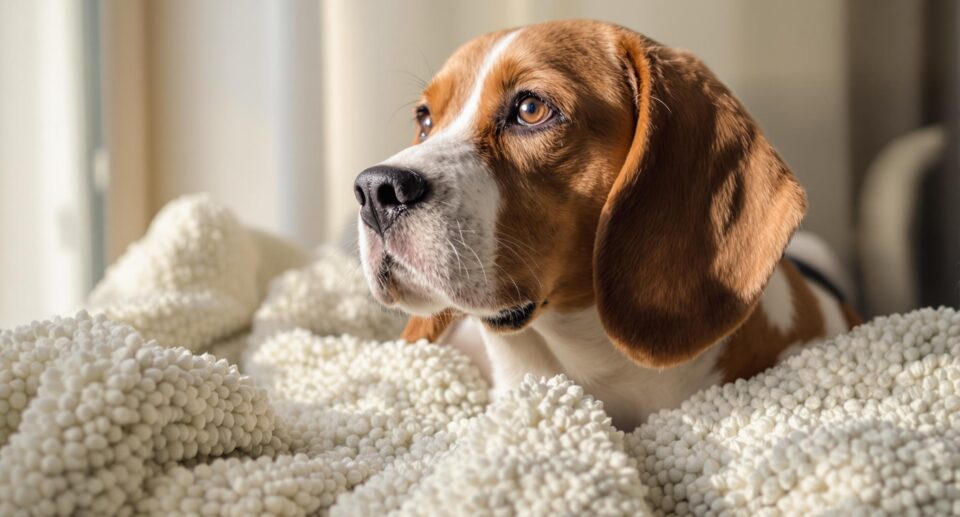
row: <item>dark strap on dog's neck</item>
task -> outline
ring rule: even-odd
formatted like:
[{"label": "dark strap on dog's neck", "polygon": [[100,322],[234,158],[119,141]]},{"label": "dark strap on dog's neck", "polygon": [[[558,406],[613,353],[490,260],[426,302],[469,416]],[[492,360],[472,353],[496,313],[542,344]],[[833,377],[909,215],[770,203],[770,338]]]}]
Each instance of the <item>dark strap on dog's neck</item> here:
[{"label": "dark strap on dog's neck", "polygon": [[819,271],[803,261],[791,256],[785,257],[792,262],[797,269],[804,277],[830,292],[839,302],[845,302],[846,300],[843,293],[836,284],[831,281]]}]

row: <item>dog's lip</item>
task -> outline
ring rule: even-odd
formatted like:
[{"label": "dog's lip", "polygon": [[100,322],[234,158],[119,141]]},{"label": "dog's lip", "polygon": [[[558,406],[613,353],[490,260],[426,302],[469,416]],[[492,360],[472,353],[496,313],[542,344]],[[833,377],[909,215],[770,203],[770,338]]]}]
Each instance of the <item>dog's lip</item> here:
[{"label": "dog's lip", "polygon": [[398,288],[391,266],[391,258],[386,254],[381,260],[373,277],[370,283],[371,293],[381,303],[389,307],[393,305],[397,302]]},{"label": "dog's lip", "polygon": [[389,307],[399,304],[403,307],[410,302],[427,302],[446,305],[462,313],[473,315],[492,329],[507,332],[520,330],[532,320],[539,307],[546,305],[546,300],[540,302],[520,297],[521,302],[504,307],[503,302],[490,304],[489,300],[463,298],[437,289],[438,282],[431,282],[429,278],[418,278],[416,269],[404,261],[402,257],[387,249],[383,249],[379,262],[370,278],[371,290],[378,301]]},{"label": "dog's lip", "polygon": [[529,301],[502,310],[492,317],[485,317],[481,319],[488,325],[496,329],[509,330],[518,330],[527,324],[532,318],[537,309],[540,304],[533,301]]}]

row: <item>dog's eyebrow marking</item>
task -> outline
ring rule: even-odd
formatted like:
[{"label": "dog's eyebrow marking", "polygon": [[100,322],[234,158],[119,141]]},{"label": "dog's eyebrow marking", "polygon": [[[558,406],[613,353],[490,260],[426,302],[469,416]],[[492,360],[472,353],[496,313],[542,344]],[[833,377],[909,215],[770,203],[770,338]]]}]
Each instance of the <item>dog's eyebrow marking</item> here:
[{"label": "dog's eyebrow marking", "polygon": [[499,39],[488,52],[478,72],[468,99],[455,119],[447,129],[451,133],[456,133],[467,129],[478,111],[485,81],[498,59],[516,37],[524,29],[520,29],[509,33]]}]

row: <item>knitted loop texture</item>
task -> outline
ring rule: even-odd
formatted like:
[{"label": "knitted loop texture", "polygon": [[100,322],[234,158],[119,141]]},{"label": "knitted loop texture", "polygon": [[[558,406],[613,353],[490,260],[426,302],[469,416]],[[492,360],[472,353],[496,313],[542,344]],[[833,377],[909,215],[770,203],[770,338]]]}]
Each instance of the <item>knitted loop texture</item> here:
[{"label": "knitted loop texture", "polygon": [[659,412],[630,434],[614,429],[600,402],[562,375],[549,379],[529,377],[493,405],[479,370],[454,348],[396,341],[405,318],[381,308],[369,295],[357,260],[330,247],[312,254],[243,226],[228,210],[202,195],[175,200],[158,215],[144,238],[129,248],[92,293],[88,310],[0,332],[0,515],[643,515],[960,514],[960,316],[953,309],[927,309],[879,318],[835,339],[814,345],[756,377],[702,391],[675,410]]}]

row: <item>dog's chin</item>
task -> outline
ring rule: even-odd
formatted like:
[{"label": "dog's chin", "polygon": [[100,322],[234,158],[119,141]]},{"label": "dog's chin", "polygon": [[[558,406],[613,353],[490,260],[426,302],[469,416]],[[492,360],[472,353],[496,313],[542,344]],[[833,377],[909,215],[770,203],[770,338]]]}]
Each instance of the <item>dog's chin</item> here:
[{"label": "dog's chin", "polygon": [[377,260],[370,260],[364,264],[364,273],[371,293],[376,300],[386,307],[399,309],[409,314],[421,316],[430,316],[443,310],[448,306],[437,293],[433,293],[407,278],[403,270],[395,264],[388,254]]},{"label": "dog's chin", "polygon": [[397,307],[408,314],[427,317],[438,313],[448,308],[446,304],[426,297],[415,295],[407,296],[397,301]]},{"label": "dog's chin", "polygon": [[439,312],[445,308],[445,304],[440,301],[433,295],[402,281],[395,272],[390,271],[386,272],[381,271],[378,275],[367,275],[367,281],[372,295],[378,302],[387,307],[396,308],[413,315],[428,316]]}]

